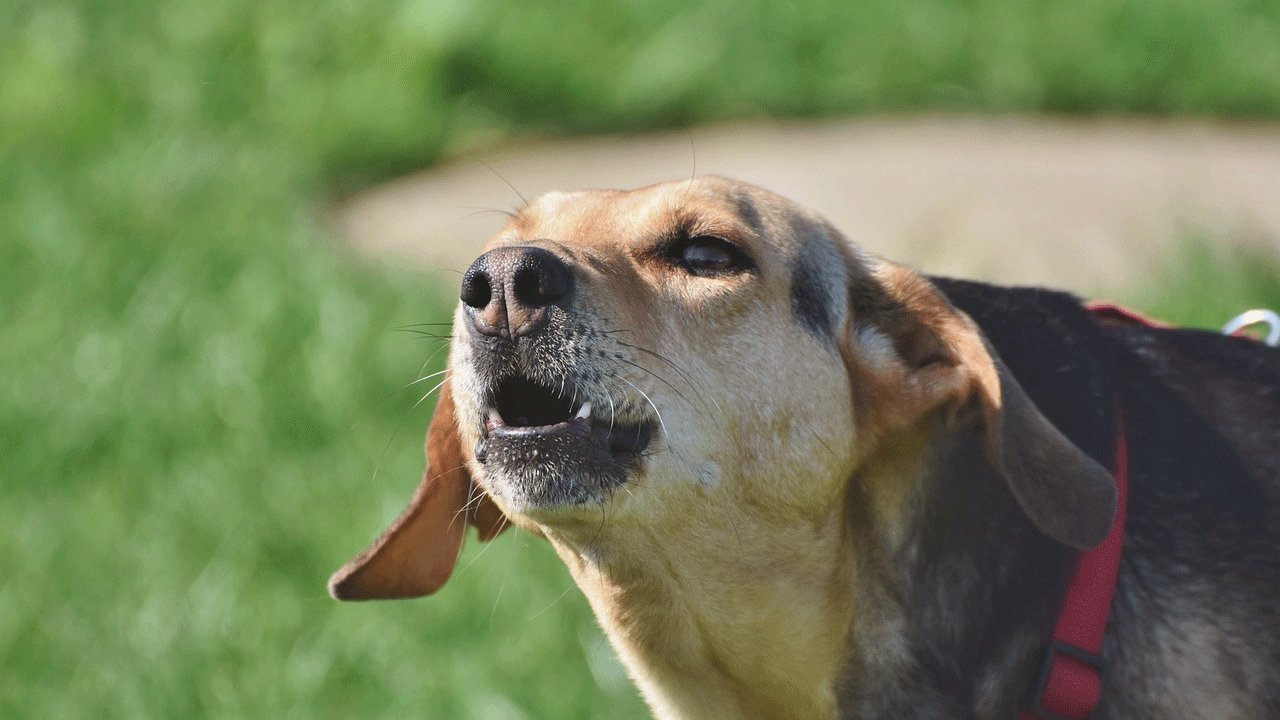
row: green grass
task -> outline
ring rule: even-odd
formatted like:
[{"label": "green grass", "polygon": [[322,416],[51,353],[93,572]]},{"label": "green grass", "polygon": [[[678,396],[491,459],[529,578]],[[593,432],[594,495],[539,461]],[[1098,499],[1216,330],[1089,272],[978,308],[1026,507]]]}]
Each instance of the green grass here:
[{"label": "green grass", "polygon": [[[443,319],[457,279],[363,264],[338,249],[325,210],[344,191],[511,137],[628,130],[743,117],[927,111],[1186,114],[1280,118],[1280,4],[1261,1],[1214,2],[870,0],[863,2],[620,2],[610,5],[441,0],[318,3],[181,0],[21,0],[0,6],[0,528],[0,718],[235,717],[637,718],[646,716],[566,574],[542,542],[509,532],[480,556],[475,546],[443,594],[424,601],[339,607],[325,597],[323,579],[397,513],[417,480],[429,403],[414,407],[428,385],[405,386],[442,363],[439,345],[390,328]],[[1196,269],[1177,287],[1208,289],[1202,302],[1181,290],[1149,308],[1167,319],[1219,323],[1242,305],[1279,304],[1273,270]]]},{"label": "green grass", "polygon": [[1156,268],[1146,284],[1130,289],[1126,299],[1141,307],[1153,317],[1185,326],[1218,329],[1241,312],[1253,308],[1268,308],[1280,312],[1280,264],[1274,250],[1268,250],[1257,238],[1211,237],[1202,232],[1189,233],[1182,250]]}]

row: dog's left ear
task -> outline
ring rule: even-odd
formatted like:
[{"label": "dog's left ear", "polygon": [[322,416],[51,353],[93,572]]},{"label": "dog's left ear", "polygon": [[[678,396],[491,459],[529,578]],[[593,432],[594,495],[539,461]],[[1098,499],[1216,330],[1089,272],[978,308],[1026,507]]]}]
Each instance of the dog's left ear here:
[{"label": "dog's left ear", "polygon": [[1077,549],[1096,547],[1107,537],[1116,508],[1117,494],[1114,479],[1104,468],[1073,444],[1039,411],[969,317],[952,306],[934,285],[912,270],[881,261],[864,278],[873,288],[854,295],[856,329],[851,334],[850,371],[873,381],[877,390],[869,394],[883,433],[908,427],[930,412],[940,409],[952,430],[976,423],[989,461],[1006,482],[1026,515],[1044,534]]},{"label": "dog's left ear", "polygon": [[407,509],[368,549],[334,573],[329,582],[330,593],[338,600],[362,600],[409,598],[432,594],[442,586],[451,574],[461,550],[467,523],[477,526],[481,540],[490,540],[507,527],[509,521],[486,494],[474,484],[466,468],[455,416],[450,383],[445,381],[426,438],[427,465],[423,479]]}]

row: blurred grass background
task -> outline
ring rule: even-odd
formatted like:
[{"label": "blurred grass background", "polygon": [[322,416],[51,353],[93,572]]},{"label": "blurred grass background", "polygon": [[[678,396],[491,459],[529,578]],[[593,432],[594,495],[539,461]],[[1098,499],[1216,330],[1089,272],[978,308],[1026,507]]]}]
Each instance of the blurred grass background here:
[{"label": "blurred grass background", "polygon": [[[735,118],[931,112],[1198,115],[1260,120],[1280,119],[1280,4],[1269,0],[1106,0],[1065,4],[1048,0],[627,1],[585,5],[565,0],[379,0],[325,3],[182,0],[20,0],[0,6],[0,590],[0,717],[638,718],[647,716],[563,569],[541,542],[509,532],[486,551],[473,546],[445,593],[425,601],[339,607],[326,597],[323,580],[399,511],[421,471],[420,440],[431,404],[413,407],[428,386],[405,386],[444,361],[439,345],[390,328],[445,319],[458,279],[446,274],[422,276],[357,260],[340,247],[325,217],[331,200],[381,179],[509,138],[652,129]],[[1151,295],[1126,298],[1169,320],[1213,326],[1243,306],[1280,305],[1280,286],[1272,260],[1211,250],[1212,237],[1157,274]]]}]

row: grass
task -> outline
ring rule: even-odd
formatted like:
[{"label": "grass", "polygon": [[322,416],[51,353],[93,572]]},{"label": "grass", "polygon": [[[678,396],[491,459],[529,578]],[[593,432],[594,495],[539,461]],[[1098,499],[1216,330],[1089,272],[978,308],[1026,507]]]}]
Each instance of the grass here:
[{"label": "grass", "polygon": [[[424,601],[339,607],[324,596],[323,579],[398,511],[422,470],[418,442],[430,414],[413,379],[441,365],[439,345],[390,328],[442,319],[456,278],[368,265],[342,252],[325,220],[327,203],[344,192],[471,148],[519,136],[631,130],[741,117],[932,111],[1180,114],[1280,118],[1280,5],[1262,0],[1061,3],[939,0],[777,3],[733,2],[502,3],[497,0],[373,0],[363,3],[21,0],[0,6],[0,565],[0,717],[303,717],[573,718],[646,716],[565,573],[543,544],[510,532],[485,551],[474,546],[444,594]],[[1278,304],[1274,271],[1198,266],[1147,308],[1168,319],[1219,323],[1242,305]]]},{"label": "grass", "polygon": [[1269,308],[1280,312],[1280,266],[1274,252],[1257,242],[1257,238],[1214,237],[1198,231],[1189,233],[1181,252],[1165,261],[1144,286],[1140,286],[1131,293],[1130,300],[1155,317],[1186,326],[1219,329],[1238,314],[1250,308]]}]

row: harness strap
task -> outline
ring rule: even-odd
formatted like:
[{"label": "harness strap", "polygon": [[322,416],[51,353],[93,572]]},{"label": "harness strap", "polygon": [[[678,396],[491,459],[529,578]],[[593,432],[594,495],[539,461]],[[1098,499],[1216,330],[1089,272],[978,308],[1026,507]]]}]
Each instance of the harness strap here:
[{"label": "harness strap", "polygon": [[[1128,448],[1123,413],[1117,403],[1115,449],[1113,473],[1117,490],[1117,509],[1110,532],[1100,545],[1080,555],[1050,641],[1046,647],[1028,710],[1020,716],[1020,720],[1087,720],[1100,703],[1107,667],[1100,653],[1115,588],[1124,536],[1128,490]],[[1155,327],[1170,327],[1112,303],[1096,302],[1088,306],[1089,311],[1104,321]]]},{"label": "harness strap", "polygon": [[1117,509],[1110,532],[1099,546],[1080,555],[1075,572],[1069,583],[1063,606],[1044,656],[1029,710],[1020,720],[1085,720],[1091,716],[1101,698],[1106,665],[1100,655],[1104,632],[1110,613],[1123,543],[1128,491],[1128,451],[1123,417],[1117,413],[1117,429],[1114,475],[1117,487]]},{"label": "harness strap", "polygon": [[[1020,720],[1085,720],[1093,715],[1101,698],[1107,665],[1100,655],[1103,638],[1113,599],[1124,535],[1128,490],[1128,451],[1123,413],[1117,406],[1114,473],[1117,489],[1117,511],[1111,530],[1101,545],[1080,555],[1050,641],[1047,645],[1028,711],[1020,715]],[[1095,316],[1106,322],[1161,328],[1173,327],[1111,303],[1095,302],[1087,307]],[[1270,324],[1271,332],[1263,342],[1274,346],[1280,342],[1280,317],[1275,312],[1254,310],[1237,317],[1223,330],[1228,334],[1238,334],[1246,327],[1260,323]]]}]

